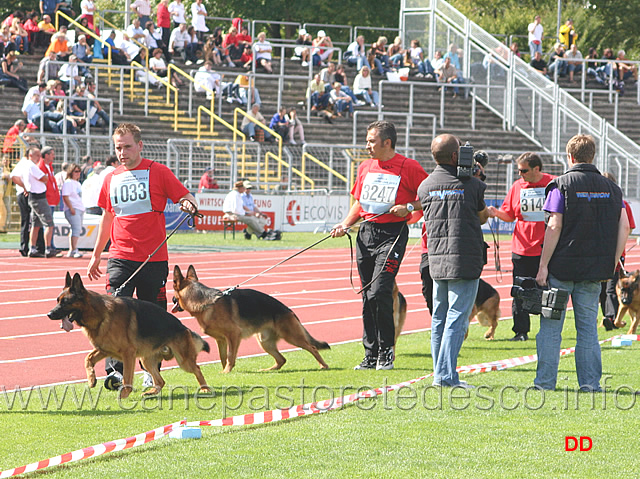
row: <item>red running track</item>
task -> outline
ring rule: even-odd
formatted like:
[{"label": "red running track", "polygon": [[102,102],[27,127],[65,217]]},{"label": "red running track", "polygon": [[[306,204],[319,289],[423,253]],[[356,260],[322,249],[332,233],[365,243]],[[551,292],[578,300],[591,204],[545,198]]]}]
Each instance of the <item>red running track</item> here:
[{"label": "red running track", "polygon": [[[78,327],[69,333],[60,330],[59,321],[50,321],[45,314],[55,305],[67,271],[81,273],[87,288],[104,293],[104,281],[90,282],[86,279],[87,257],[80,259],[57,258],[49,259],[23,258],[14,251],[0,249],[0,391],[33,386],[85,380],[84,357],[91,349],[90,343]],[[349,284],[350,256],[348,249],[311,250],[260,276],[244,286],[271,294],[293,309],[313,336],[333,344],[361,339],[361,301]],[[190,263],[195,266],[201,281],[207,285],[221,289],[233,286],[270,267],[296,251],[279,250],[254,252],[221,252],[190,254],[170,253],[170,271],[176,263],[184,270]],[[419,275],[420,249],[408,249],[398,276],[398,283],[409,304],[405,332],[422,330],[430,326],[430,318],[422,295]],[[501,295],[503,317],[510,316],[511,265],[509,243],[501,244],[500,253],[503,273],[496,273],[492,255],[482,277],[495,286]],[[253,338],[241,343],[239,356],[264,353]],[[640,266],[640,248],[631,251],[627,260],[627,270],[634,270]],[[185,312],[177,315],[191,329],[200,332],[197,322]],[[200,353],[200,363],[219,360],[217,349],[213,344],[211,354]],[[99,376],[104,370],[102,361],[96,368]],[[167,290],[169,300],[173,294],[169,280]],[[292,347],[284,342],[279,347],[284,350]],[[354,264],[354,281],[360,286]]]}]

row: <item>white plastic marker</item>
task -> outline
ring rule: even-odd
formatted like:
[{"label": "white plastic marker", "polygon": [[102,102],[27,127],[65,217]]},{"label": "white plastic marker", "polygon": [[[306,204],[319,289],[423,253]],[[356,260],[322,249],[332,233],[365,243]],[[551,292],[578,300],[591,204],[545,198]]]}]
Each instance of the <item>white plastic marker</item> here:
[{"label": "white plastic marker", "polygon": [[[394,391],[432,377],[433,373],[394,385],[381,388],[377,388],[343,397],[295,406],[289,409],[273,410],[230,417],[215,420],[187,422],[184,420],[128,438],[104,443],[75,451],[24,466],[0,472],[0,479],[12,477],[25,473],[101,455],[111,452],[139,446],[160,438],[175,430],[193,428],[201,426],[235,426],[270,423],[292,418],[331,411],[364,398],[372,398],[390,391]],[[537,355],[530,355],[521,357],[467,366],[462,366],[457,368],[458,373],[476,373],[502,370],[537,361]],[[561,349],[560,356],[565,356],[574,352],[576,347]],[[617,339],[622,338],[622,334],[598,342],[602,344]],[[624,335],[624,339],[640,340],[640,335]]]}]

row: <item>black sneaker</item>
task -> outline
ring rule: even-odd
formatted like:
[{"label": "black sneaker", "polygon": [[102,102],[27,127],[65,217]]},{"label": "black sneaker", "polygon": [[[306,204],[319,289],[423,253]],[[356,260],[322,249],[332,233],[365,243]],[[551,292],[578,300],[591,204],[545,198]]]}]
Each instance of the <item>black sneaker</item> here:
[{"label": "black sneaker", "polygon": [[244,231],[244,238],[247,240],[251,240],[252,236],[252,235],[245,230]]},{"label": "black sneaker", "polygon": [[28,256],[34,258],[41,258],[45,256],[45,255],[37,250],[32,248],[29,253]]},{"label": "black sneaker", "polygon": [[57,256],[58,254],[57,250],[53,249],[46,249],[45,255],[43,255],[47,258],[52,258]]},{"label": "black sneaker", "polygon": [[604,326],[607,331],[610,331],[614,329],[614,325],[611,317],[604,317],[602,321],[603,326]]},{"label": "black sneaker", "polygon": [[394,368],[394,352],[393,347],[381,350],[378,357],[376,368],[378,370],[390,370]]},{"label": "black sneaker", "polygon": [[377,361],[377,357],[371,356],[366,354],[362,362],[358,365],[354,367],[354,370],[361,370],[376,369]]},{"label": "black sneaker", "polygon": [[517,333],[514,337],[509,340],[512,341],[526,341],[528,340],[528,336],[527,333]]}]

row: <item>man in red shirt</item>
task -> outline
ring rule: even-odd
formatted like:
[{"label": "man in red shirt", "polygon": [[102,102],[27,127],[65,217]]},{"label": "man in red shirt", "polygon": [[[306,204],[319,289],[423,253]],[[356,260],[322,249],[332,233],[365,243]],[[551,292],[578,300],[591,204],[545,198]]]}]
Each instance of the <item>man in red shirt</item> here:
[{"label": "man in red shirt", "polygon": [[165,59],[169,62],[172,59],[168,51],[169,42],[171,34],[171,15],[168,9],[168,0],[161,0],[157,6],[157,12],[156,17],[157,23],[157,27],[161,28],[162,40],[164,44],[163,50],[165,55],[169,57]]},{"label": "man in red shirt", "polygon": [[[545,198],[545,187],[555,177],[542,172],[542,162],[538,154],[527,152],[521,155],[516,161],[521,178],[512,185],[500,209],[492,206],[488,207],[490,218],[496,217],[506,222],[516,221],[512,238],[512,249],[513,279],[517,276],[536,277],[539,266],[545,229],[543,205]],[[515,334],[511,341],[527,341],[530,328],[530,322],[529,313],[522,310],[521,300],[513,298],[512,309],[514,325],[512,329]]]},{"label": "man in red shirt", "polygon": [[363,218],[357,237],[357,263],[363,290],[363,343],[365,350],[365,358],[355,369],[370,369],[387,370],[393,368],[394,354],[393,289],[395,278],[404,255],[408,236],[407,220],[411,212],[421,208],[417,195],[418,186],[428,176],[418,162],[395,153],[397,134],[393,124],[385,121],[375,121],[368,126],[366,148],[371,158],[362,162],[359,168],[355,184],[351,192],[355,200],[345,219],[331,230],[332,237],[342,237],[359,219]]},{"label": "man in red shirt", "polygon": [[[41,151],[41,158],[37,165],[39,169],[48,176],[48,180],[46,184],[46,196],[47,202],[51,209],[52,215],[60,201],[60,194],[53,170],[53,163],[55,156],[55,152],[52,146],[44,146]],[[58,253],[54,245],[53,236],[52,236],[50,245],[48,245],[52,251]]]},{"label": "man in red shirt", "polygon": [[[103,275],[100,268],[101,254],[110,238],[111,243],[107,265],[107,292],[112,294],[124,283],[166,238],[166,227],[164,211],[168,198],[180,206],[181,210],[194,214],[197,210],[195,198],[165,165],[141,157],[143,146],[140,129],[135,124],[123,123],[117,127],[113,134],[114,146],[120,165],[105,177],[97,204],[104,210],[99,226],[97,241],[87,271],[90,280],[97,280]],[[166,309],[167,303],[165,283],[168,275],[168,256],[167,247],[165,243],[118,294],[133,297],[134,289],[138,298],[155,303]],[[117,370],[122,374],[122,364],[107,362],[107,371]]]}]

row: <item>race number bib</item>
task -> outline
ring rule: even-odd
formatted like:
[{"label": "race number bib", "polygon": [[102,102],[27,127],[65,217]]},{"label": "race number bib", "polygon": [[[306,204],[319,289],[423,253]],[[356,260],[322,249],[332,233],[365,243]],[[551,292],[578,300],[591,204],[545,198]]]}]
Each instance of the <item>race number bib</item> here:
[{"label": "race number bib", "polygon": [[544,214],[543,207],[545,199],[545,188],[541,187],[536,188],[529,188],[521,189],[520,194],[520,209],[524,221],[537,222],[544,222]]},{"label": "race number bib", "polygon": [[111,203],[116,216],[127,216],[151,212],[152,211],[149,188],[149,169],[143,170],[125,171],[124,173],[112,176],[110,187],[110,193]]},{"label": "race number bib", "polygon": [[380,173],[374,173],[368,172],[363,182],[360,198],[360,203],[364,211],[374,214],[387,213],[391,207],[395,205],[396,197],[401,178],[399,176]]}]

